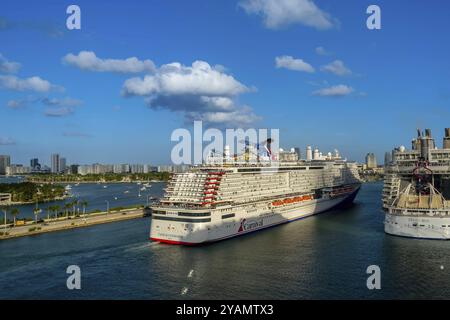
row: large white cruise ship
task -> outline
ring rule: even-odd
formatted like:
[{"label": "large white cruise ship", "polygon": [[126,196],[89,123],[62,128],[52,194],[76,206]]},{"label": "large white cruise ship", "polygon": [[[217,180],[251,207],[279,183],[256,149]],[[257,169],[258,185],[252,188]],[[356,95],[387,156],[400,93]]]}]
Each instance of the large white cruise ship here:
[{"label": "large white cruise ship", "polygon": [[234,161],[221,164],[206,164],[194,167],[189,172],[174,174],[168,184],[165,196],[152,206],[152,217],[150,238],[155,241],[172,244],[193,245],[221,240],[245,234],[310,216],[328,210],[344,203],[352,203],[361,185],[356,164],[342,159],[338,154],[323,156],[316,149],[313,156],[310,146],[307,155],[308,160],[299,160],[297,151],[280,153],[280,162],[275,166],[273,162],[265,162],[249,163],[245,161]]},{"label": "large white cruise ship", "polygon": [[385,232],[389,234],[408,237],[434,239],[450,239],[450,128],[446,128],[443,140],[443,148],[438,150],[428,128],[423,135],[419,129],[417,138],[412,140],[412,149],[408,150],[403,146],[394,149],[392,162],[385,169],[385,176],[383,194],[383,207],[385,211]]}]

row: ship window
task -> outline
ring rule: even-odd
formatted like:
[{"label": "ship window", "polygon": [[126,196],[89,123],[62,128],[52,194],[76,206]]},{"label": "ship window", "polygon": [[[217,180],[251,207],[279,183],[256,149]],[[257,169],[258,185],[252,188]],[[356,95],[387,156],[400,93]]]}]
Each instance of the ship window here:
[{"label": "ship window", "polygon": [[153,216],[152,219],[157,220],[164,220],[182,222],[194,223],[211,222],[211,218],[194,219],[184,218],[166,217],[157,216]]},{"label": "ship window", "polygon": [[234,213],[230,214],[222,215],[222,219],[225,219],[235,217],[235,214]]},{"label": "ship window", "polygon": [[209,216],[212,214],[209,212],[179,212],[178,214],[179,216],[192,217],[204,217]]}]

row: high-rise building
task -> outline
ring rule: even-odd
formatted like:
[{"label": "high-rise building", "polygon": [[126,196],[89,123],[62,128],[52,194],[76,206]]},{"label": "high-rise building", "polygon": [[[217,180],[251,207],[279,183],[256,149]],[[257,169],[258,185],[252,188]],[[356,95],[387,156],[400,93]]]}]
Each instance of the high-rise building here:
[{"label": "high-rise building", "polygon": [[34,170],[40,170],[41,165],[39,163],[38,158],[34,158],[30,160],[30,167]]},{"label": "high-rise building", "polygon": [[0,155],[0,175],[5,175],[6,173],[6,168],[10,166],[11,162],[10,156],[8,155]]},{"label": "high-rise building", "polygon": [[372,169],[377,167],[377,163],[375,155],[372,153],[368,153],[366,156],[366,165],[368,169]]},{"label": "high-rise building", "polygon": [[60,157],[59,162],[59,173],[64,173],[66,169],[66,158],[62,157]]},{"label": "high-rise building", "polygon": [[385,166],[389,165],[392,160],[392,154],[391,152],[387,152],[385,153],[384,164]]},{"label": "high-rise building", "polygon": [[60,171],[60,158],[59,154],[52,154],[51,157],[51,172],[54,173],[59,173]]}]

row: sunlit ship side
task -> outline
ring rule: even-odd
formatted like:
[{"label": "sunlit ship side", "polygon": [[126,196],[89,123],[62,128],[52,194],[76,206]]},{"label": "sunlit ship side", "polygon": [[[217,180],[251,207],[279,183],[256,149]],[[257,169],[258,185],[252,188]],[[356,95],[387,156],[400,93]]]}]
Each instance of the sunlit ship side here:
[{"label": "sunlit ship side", "polygon": [[221,240],[245,234],[321,213],[339,205],[352,202],[361,186],[356,164],[340,159],[339,154],[318,159],[282,161],[275,166],[272,162],[253,164],[242,162],[234,162],[221,165],[204,165],[195,167],[186,173],[175,174],[168,184],[165,197],[152,207],[152,219],[150,235],[151,240],[172,244],[193,245]]},{"label": "sunlit ship side", "polygon": [[417,138],[412,140],[412,149],[408,150],[402,146],[393,150],[393,160],[386,168],[383,195],[383,207],[385,211],[385,232],[394,235],[407,237],[433,239],[450,239],[450,129],[446,129],[442,149],[436,148],[434,140],[431,136],[431,132],[428,128],[423,135],[419,129]]}]

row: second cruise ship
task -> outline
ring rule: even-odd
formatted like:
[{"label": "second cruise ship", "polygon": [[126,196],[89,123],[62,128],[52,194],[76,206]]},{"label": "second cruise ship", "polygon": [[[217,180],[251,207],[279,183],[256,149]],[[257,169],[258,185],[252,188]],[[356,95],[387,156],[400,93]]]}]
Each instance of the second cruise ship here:
[{"label": "second cruise ship", "polygon": [[249,233],[323,212],[344,203],[352,202],[361,186],[356,163],[348,162],[340,157],[337,151],[323,156],[317,149],[313,150],[308,146],[306,160],[300,160],[298,152],[293,149],[289,152],[279,152],[279,160],[275,166],[273,161],[260,161],[256,163],[230,158],[225,150],[224,161],[217,164],[214,160],[199,166],[193,167],[189,172],[174,174],[168,184],[165,195],[159,202],[152,205],[152,218],[150,238],[155,241],[172,244],[193,245],[221,240]]}]

